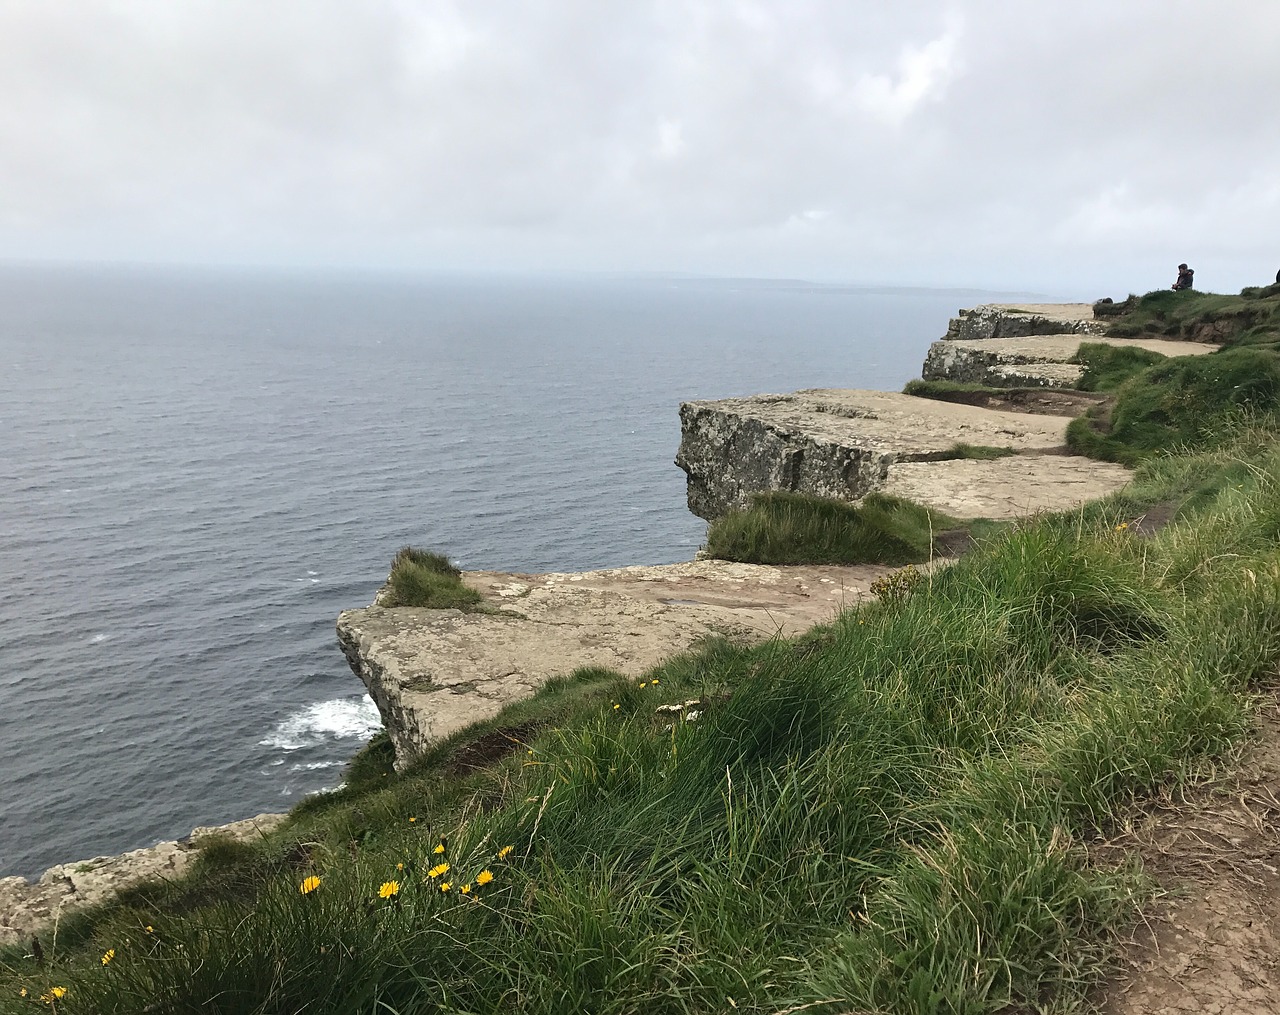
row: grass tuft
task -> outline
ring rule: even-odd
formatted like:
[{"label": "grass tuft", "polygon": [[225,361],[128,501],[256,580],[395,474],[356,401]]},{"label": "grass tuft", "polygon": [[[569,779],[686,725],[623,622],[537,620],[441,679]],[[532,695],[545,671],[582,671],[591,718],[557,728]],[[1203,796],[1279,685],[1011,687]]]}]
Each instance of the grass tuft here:
[{"label": "grass tuft", "polygon": [[482,594],[463,584],[460,572],[444,555],[407,546],[397,552],[392,562],[384,604],[391,607],[414,607],[472,609],[482,602]]},{"label": "grass tuft", "polygon": [[1011,447],[1006,446],[1002,447],[970,444],[958,442],[944,453],[945,460],[994,460],[1015,455],[1017,452]]}]

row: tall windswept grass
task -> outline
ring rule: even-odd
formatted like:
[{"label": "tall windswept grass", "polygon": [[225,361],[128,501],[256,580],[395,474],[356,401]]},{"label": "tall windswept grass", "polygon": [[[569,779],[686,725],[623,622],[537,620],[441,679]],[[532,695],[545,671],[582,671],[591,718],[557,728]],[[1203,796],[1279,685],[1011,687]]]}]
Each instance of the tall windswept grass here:
[{"label": "tall windswept grass", "polygon": [[785,564],[905,564],[927,561],[933,555],[933,535],[957,524],[955,520],[910,501],[874,492],[856,504],[784,491],[757,494],[747,510],[731,512],[711,523],[705,549],[714,558],[752,563]]},{"label": "tall windswept grass", "polygon": [[463,584],[460,571],[442,554],[406,546],[398,551],[392,562],[384,603],[388,606],[407,606],[437,608],[469,609],[483,601],[480,593]]}]

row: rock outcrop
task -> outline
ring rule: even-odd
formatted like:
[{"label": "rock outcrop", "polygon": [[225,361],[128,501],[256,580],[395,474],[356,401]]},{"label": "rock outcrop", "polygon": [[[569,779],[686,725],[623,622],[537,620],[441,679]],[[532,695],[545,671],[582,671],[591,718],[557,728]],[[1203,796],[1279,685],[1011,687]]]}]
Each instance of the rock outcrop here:
[{"label": "rock outcrop", "polygon": [[957,443],[1035,451],[1062,448],[1069,418],[992,410],[894,393],[819,389],[793,393],[687,403],[681,406],[682,439],[675,463],[686,472],[688,505],[693,513],[710,521],[733,509],[745,507],[753,494],[771,490],[785,490],[852,501],[884,487],[892,465],[903,462],[953,458]]},{"label": "rock outcrop", "polygon": [[1106,322],[1094,320],[1092,304],[990,304],[962,310],[950,321],[944,341],[977,340],[1063,334],[1081,334],[1104,335],[1106,330]]},{"label": "rock outcrop", "polygon": [[922,370],[923,379],[975,383],[996,387],[1073,387],[1079,382],[1084,367],[1071,362],[1084,342],[1098,342],[1119,347],[1139,348],[1166,356],[1199,355],[1211,352],[1219,346],[1168,340],[1124,339],[1102,337],[1089,334],[1055,334],[1036,337],[972,339],[945,339],[932,343]]},{"label": "rock outcrop", "polygon": [[578,667],[605,667],[634,676],[712,635],[748,642],[798,634],[869,595],[871,583],[892,569],[880,566],[775,567],[704,560],[689,563],[562,574],[463,573],[464,582],[482,593],[491,612],[374,606],[343,612],[337,622],[338,639],[347,659],[379,707],[401,768],[431,743],[477,721],[495,716],[506,704],[529,696],[553,676],[569,674]]},{"label": "rock outcrop", "polygon": [[198,855],[201,843],[211,837],[248,841],[264,836],[280,825],[287,816],[282,814],[262,814],[222,826],[196,828],[184,840],[168,841],[117,856],[107,856],[50,867],[35,883],[20,877],[0,878],[0,946],[27,942],[33,934],[63,913],[108,901],[123,889],[152,878],[175,878],[185,873]]}]

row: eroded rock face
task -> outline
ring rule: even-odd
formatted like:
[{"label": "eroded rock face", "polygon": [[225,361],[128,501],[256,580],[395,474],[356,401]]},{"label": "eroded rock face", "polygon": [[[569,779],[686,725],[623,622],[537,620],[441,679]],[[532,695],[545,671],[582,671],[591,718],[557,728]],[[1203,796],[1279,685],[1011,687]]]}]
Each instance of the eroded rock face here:
[{"label": "eroded rock face", "polygon": [[675,463],[686,472],[688,505],[692,512],[710,521],[731,510],[747,506],[752,495],[769,490],[785,490],[852,501],[883,487],[893,463],[946,458],[956,443],[1008,447],[1023,451],[1061,447],[1068,418],[997,411],[886,392],[817,389],[795,393],[687,403],[681,406],[682,439]]},{"label": "eroded rock face", "polygon": [[775,567],[704,560],[681,564],[564,574],[464,573],[464,582],[481,592],[497,613],[374,606],[343,612],[337,622],[338,639],[349,662],[379,707],[401,768],[433,742],[475,721],[491,718],[510,702],[529,696],[552,676],[569,674],[578,667],[605,667],[635,676],[712,634],[747,642],[798,634],[869,595],[870,584],[890,567]]},{"label": "eroded rock face", "polygon": [[123,889],[150,878],[175,878],[185,873],[198,854],[201,841],[211,836],[223,836],[240,841],[250,841],[268,834],[284,821],[285,814],[262,814],[222,826],[195,828],[185,840],[163,842],[116,856],[107,856],[50,867],[34,884],[21,877],[0,878],[0,946],[26,942],[61,913],[107,901]]},{"label": "eroded rock face", "polygon": [[1092,304],[990,304],[962,310],[950,322],[944,341],[963,340],[977,340],[1045,335],[1076,334],[1103,335],[1106,329],[1106,323],[1093,319]]},{"label": "eroded rock face", "polygon": [[1084,368],[1071,362],[1083,342],[1093,342],[1122,347],[1140,348],[1166,356],[1201,355],[1216,350],[1216,345],[1167,340],[1125,339],[1083,334],[1053,334],[1038,337],[940,340],[931,345],[922,370],[922,379],[984,384],[993,387],[1073,387],[1079,383]]}]

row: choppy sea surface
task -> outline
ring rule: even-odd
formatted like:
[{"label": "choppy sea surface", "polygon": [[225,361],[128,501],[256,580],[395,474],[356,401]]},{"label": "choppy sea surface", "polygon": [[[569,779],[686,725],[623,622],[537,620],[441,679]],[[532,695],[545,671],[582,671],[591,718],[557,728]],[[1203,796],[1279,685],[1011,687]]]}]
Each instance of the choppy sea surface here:
[{"label": "choppy sea surface", "polygon": [[443,549],[465,568],[571,570],[688,560],[706,531],[684,505],[684,475],[671,463],[679,442],[678,405],[682,400],[826,386],[896,389],[912,376],[956,309],[992,295],[953,291],[885,291],[744,280],[344,274],[9,266],[0,271],[0,873],[32,875],[51,864],[134,848],[265,810],[281,810],[340,781],[342,764],[379,726],[378,715],[338,649],[332,627],[339,610],[368,604],[397,548],[407,543]]}]

